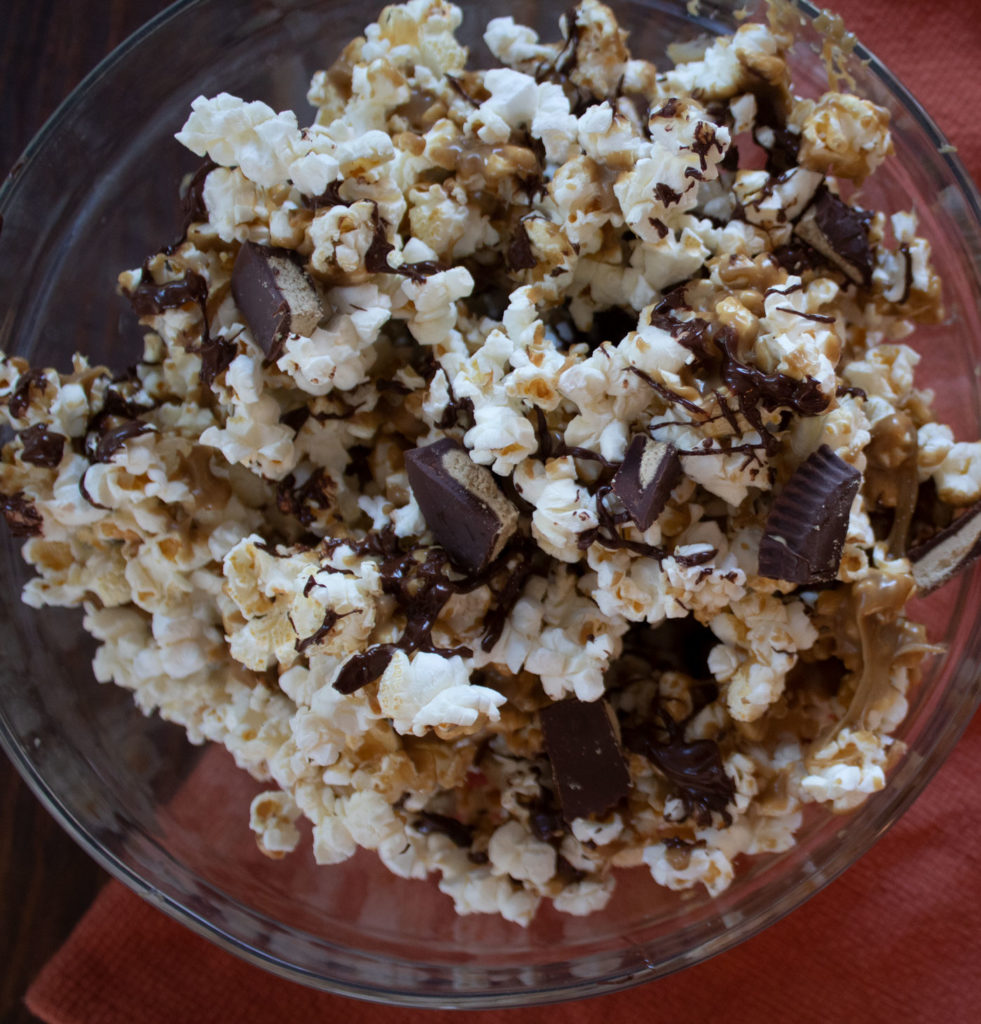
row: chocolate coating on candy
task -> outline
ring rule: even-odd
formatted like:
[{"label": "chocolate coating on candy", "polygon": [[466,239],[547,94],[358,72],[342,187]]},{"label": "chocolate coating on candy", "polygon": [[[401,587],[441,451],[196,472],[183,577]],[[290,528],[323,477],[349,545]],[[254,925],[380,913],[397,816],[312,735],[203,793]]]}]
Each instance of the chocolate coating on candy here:
[{"label": "chocolate coating on candy", "polygon": [[20,436],[23,446],[20,457],[23,462],[47,468],[54,468],[60,464],[67,439],[64,435],[47,429],[45,425],[38,423],[22,432]]},{"label": "chocolate coating on candy", "polygon": [[473,463],[463,446],[451,438],[445,438],[430,445],[407,451],[405,461],[409,483],[427,525],[456,566],[467,572],[479,571],[497,556],[514,532],[518,518],[517,510],[500,491],[490,470]]},{"label": "chocolate coating on candy", "polygon": [[940,587],[981,556],[981,502],[977,502],[947,527],[926,541],[910,550],[909,555],[914,579],[921,594],[928,593]]},{"label": "chocolate coating on candy", "polygon": [[847,204],[826,189],[822,189],[813,203],[796,226],[795,233],[822,256],[845,274],[854,283],[868,287],[871,283],[874,262],[868,236],[870,215]]},{"label": "chocolate coating on candy", "polygon": [[587,703],[571,697],[548,706],[540,711],[540,716],[546,750],[549,757],[563,815],[566,821],[591,815],[602,816],[627,795],[630,788],[630,778],[625,756],[621,747],[613,714],[605,699]]},{"label": "chocolate coating on candy", "polygon": [[287,335],[291,333],[310,336],[324,314],[316,290],[301,268],[285,252],[246,242],[240,248],[234,267],[231,284],[234,298],[248,325],[256,342],[266,353],[268,362],[274,362],[281,354]]},{"label": "chocolate coating on candy", "polygon": [[861,473],[838,457],[827,445],[823,445],[798,467],[773,505],[768,516],[759,550],[759,574],[767,577],[802,584],[829,582],[835,579],[840,562],[852,504],[861,480]]},{"label": "chocolate coating on candy", "polygon": [[628,448],[622,464],[612,479],[612,489],[620,499],[635,523],[642,530],[647,530],[662,512],[673,489],[681,479],[682,471],[678,450],[671,443],[656,441],[646,435],[635,435]]}]

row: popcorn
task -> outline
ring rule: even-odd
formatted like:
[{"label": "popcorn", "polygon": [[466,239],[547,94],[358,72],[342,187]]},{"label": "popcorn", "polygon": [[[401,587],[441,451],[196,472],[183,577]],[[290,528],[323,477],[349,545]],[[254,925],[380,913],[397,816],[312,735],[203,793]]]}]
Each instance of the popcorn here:
[{"label": "popcorn", "polygon": [[[792,38],[760,23],[676,55],[674,68],[633,56],[610,8],[580,0],[550,40],[504,16],[489,20],[484,39],[502,66],[473,72],[455,35],[464,13],[442,0],[391,5],[310,84],[313,121],[226,93],[196,99],[177,140],[210,161],[193,180],[193,216],[183,238],[118,279],[147,334],[124,376],[77,357],[65,374],[0,355],[0,416],[13,434],[0,459],[0,509],[37,574],[23,589],[27,604],[78,606],[96,643],[95,678],[129,688],[142,711],[182,724],[193,743],[220,742],[263,786],[248,812],[259,849],[274,859],[291,853],[307,818],[317,864],[339,864],[364,847],[400,878],[435,876],[459,914],[492,913],[526,926],[544,898],[563,914],[592,914],[612,897],[618,867],[647,865],[654,885],[718,895],[733,881],[743,858],[791,848],[807,803],[846,812],[883,787],[903,745],[896,739],[929,647],[903,609],[916,577],[915,546],[981,496],[981,445],[934,421],[907,336],[941,316],[940,282],[912,211],[868,212],[841,198],[835,178],[861,183],[890,153],[886,113],[857,96],[795,97],[785,60]],[[298,323],[249,293],[272,265],[304,280],[305,316]],[[750,131],[767,164],[741,164],[731,139]],[[821,465],[841,483],[820,523]],[[804,472],[811,504],[791,500]],[[235,272],[243,248],[257,273]]]}]

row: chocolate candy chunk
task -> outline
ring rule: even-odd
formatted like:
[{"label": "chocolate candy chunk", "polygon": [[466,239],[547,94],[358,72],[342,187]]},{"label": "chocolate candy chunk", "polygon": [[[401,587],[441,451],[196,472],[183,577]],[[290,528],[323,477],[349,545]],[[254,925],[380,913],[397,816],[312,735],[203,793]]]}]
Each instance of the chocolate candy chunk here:
[{"label": "chocolate candy chunk", "polygon": [[837,574],[848,524],[850,509],[861,480],[861,473],[838,457],[827,445],[823,445],[798,467],[770,510],[759,549],[759,574],[770,578],[803,584],[833,581]]},{"label": "chocolate candy chunk", "polygon": [[405,460],[409,483],[424,518],[435,538],[458,567],[469,572],[479,571],[499,554],[516,528],[518,516],[517,510],[501,493],[490,470],[473,463],[464,447],[450,437],[429,445],[407,451]]},{"label": "chocolate candy chunk", "polygon": [[245,242],[239,250],[232,276],[232,292],[257,344],[263,348],[270,362],[279,358],[287,335],[291,333],[309,336],[317,326],[323,314],[319,298],[312,283],[301,268],[283,251]]},{"label": "chocolate candy chunk", "polygon": [[952,522],[949,526],[909,551],[913,577],[922,595],[940,587],[981,556],[981,502],[978,502]]},{"label": "chocolate candy chunk", "polygon": [[23,445],[21,453],[21,461],[46,468],[54,468],[61,462],[67,438],[62,434],[48,430],[43,424],[36,424],[19,434]]},{"label": "chocolate candy chunk", "polygon": [[585,702],[572,698],[547,706],[540,713],[545,745],[550,761],[563,816],[567,821],[592,815],[602,816],[627,795],[630,787],[630,778],[625,757],[622,751],[613,714],[606,701]]},{"label": "chocolate candy chunk", "polygon": [[864,211],[853,208],[826,189],[822,189],[815,200],[795,227],[795,234],[846,275],[854,283],[868,287],[872,281],[873,258],[868,238],[870,215]]},{"label": "chocolate candy chunk", "polygon": [[624,460],[612,480],[612,487],[636,524],[642,530],[647,530],[662,512],[673,489],[681,478],[682,472],[678,450],[670,443],[656,441],[646,435],[635,435],[628,448]]}]

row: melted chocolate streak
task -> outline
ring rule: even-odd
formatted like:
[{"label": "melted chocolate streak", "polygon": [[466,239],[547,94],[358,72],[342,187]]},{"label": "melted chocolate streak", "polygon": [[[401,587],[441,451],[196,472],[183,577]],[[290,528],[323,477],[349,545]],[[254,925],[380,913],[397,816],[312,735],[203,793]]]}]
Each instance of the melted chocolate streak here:
[{"label": "melted chocolate streak", "polygon": [[121,422],[106,429],[107,420],[102,424],[102,428],[95,434],[90,434],[86,442],[87,453],[91,461],[101,463],[106,463],[110,461],[113,455],[127,440],[145,433],[154,428],[139,420],[134,419]]},{"label": "melted chocolate streak", "polygon": [[[644,727],[631,727],[623,731],[624,742],[628,749],[645,757],[663,773],[671,784],[675,786],[688,814],[694,814],[699,825],[706,826],[711,825],[711,812],[715,811],[722,815],[726,825],[731,824],[732,819],[727,807],[735,795],[734,783],[725,772],[721,753],[716,741],[705,739],[688,742],[683,738],[688,719],[678,722],[662,707],[656,699]],[[658,729],[668,737],[666,742],[659,740],[654,732]],[[700,710],[697,704],[691,715]]]},{"label": "melted chocolate streak", "polygon": [[387,255],[396,248],[387,239],[384,223],[375,203],[372,216],[373,239],[365,255],[365,269],[371,273],[398,274],[409,278],[414,281],[421,281],[426,277],[445,269],[439,262],[429,260],[403,264],[395,269],[388,264]]},{"label": "melted chocolate streak", "polygon": [[[325,639],[339,620],[353,613],[353,610],[342,614],[338,613],[332,609],[328,609],[325,614],[321,625],[314,633],[307,637],[296,641],[295,646],[296,652],[302,654],[310,647],[318,644]],[[315,578],[311,577],[311,581]]]},{"label": "melted chocolate streak", "polygon": [[[829,399],[821,391],[817,381],[809,376],[802,381],[778,372],[769,374],[740,360],[736,354],[738,340],[735,331],[727,326],[713,333],[709,323],[698,318],[685,322],[676,320],[669,314],[683,302],[683,297],[673,292],[656,307],[650,319],[652,324],[666,330],[683,346],[696,353],[695,368],[718,375],[735,400],[735,409],[721,392],[715,391],[721,415],[739,432],[736,412],[740,413],[761,438],[760,446],[742,445],[719,449],[696,449],[679,453],[683,455],[717,454],[721,451],[750,451],[759,446],[771,454],[778,446],[778,440],[763,423],[762,412],[786,409],[805,416],[819,415],[828,407]],[[669,389],[633,366],[631,370],[669,403],[680,405],[707,423],[712,420],[701,407]],[[816,319],[818,315],[808,315],[808,319]],[[774,288],[780,294],[787,293]]]},{"label": "melted chocolate streak", "polygon": [[333,486],[333,482],[323,469],[317,469],[303,485],[296,486],[294,473],[288,474],[276,487],[276,503],[280,512],[295,519],[304,526],[310,526],[316,515],[315,510],[327,510],[331,503],[330,491]]},{"label": "melted chocolate streak", "polygon": [[28,370],[20,376],[16,387],[8,399],[8,410],[12,418],[17,419],[23,418],[29,407],[31,395],[31,391],[35,388],[42,393],[47,389],[47,380],[42,369],[34,368]]},{"label": "melted chocolate streak", "polygon": [[384,592],[394,597],[406,620],[401,637],[395,642],[376,645],[352,657],[345,663],[333,685],[341,694],[350,694],[378,678],[384,672],[396,651],[435,653],[447,658],[473,655],[469,647],[440,648],[432,641],[432,630],[445,605],[454,594],[467,593],[483,585],[493,586],[494,581],[503,573],[507,573],[504,585],[496,594],[495,606],[486,618],[481,647],[489,651],[498,640],[505,624],[530,575],[546,573],[545,558],[527,538],[518,538],[487,569],[457,581],[446,576],[447,554],[437,546],[429,550],[424,561],[419,563],[413,552],[401,553],[393,531],[387,528],[379,533],[371,533],[362,541],[331,541],[324,543],[325,552],[347,543],[359,554],[377,554],[384,558],[380,570]]},{"label": "melted chocolate streak", "polygon": [[49,431],[43,424],[37,424],[20,433],[20,437],[23,447],[20,455],[21,461],[45,468],[55,468],[61,461],[67,439],[63,434]]},{"label": "melted chocolate streak", "polygon": [[207,308],[208,286],[204,277],[192,270],[187,270],[184,278],[158,285],[154,282],[147,264],[143,264],[141,282],[127,295],[135,312],[141,317],[159,314],[170,308],[178,308],[193,301],[199,305],[202,315],[202,346],[206,346],[210,340]]}]

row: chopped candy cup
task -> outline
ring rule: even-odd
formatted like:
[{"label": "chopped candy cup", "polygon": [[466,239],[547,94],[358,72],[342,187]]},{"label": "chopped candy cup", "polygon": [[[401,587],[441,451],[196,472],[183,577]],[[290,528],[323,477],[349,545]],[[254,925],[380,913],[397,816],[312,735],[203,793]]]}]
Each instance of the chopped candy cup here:
[{"label": "chopped candy cup", "polygon": [[420,0],[374,13],[357,4],[201,0],[176,5],[112,55],[57,112],[0,191],[0,390],[6,445],[0,470],[4,539],[0,739],[18,769],[64,827],[113,874],[181,921],[237,954],[296,981],[379,1002],[473,1008],[541,1003],[612,991],[694,964],[756,934],[850,866],[915,799],[952,748],[977,705],[980,504],[981,206],[964,170],[920,107],[876,60],[806,4],[775,3],[746,23],[739,3],[622,3],[611,13],[593,0],[487,9]]}]

